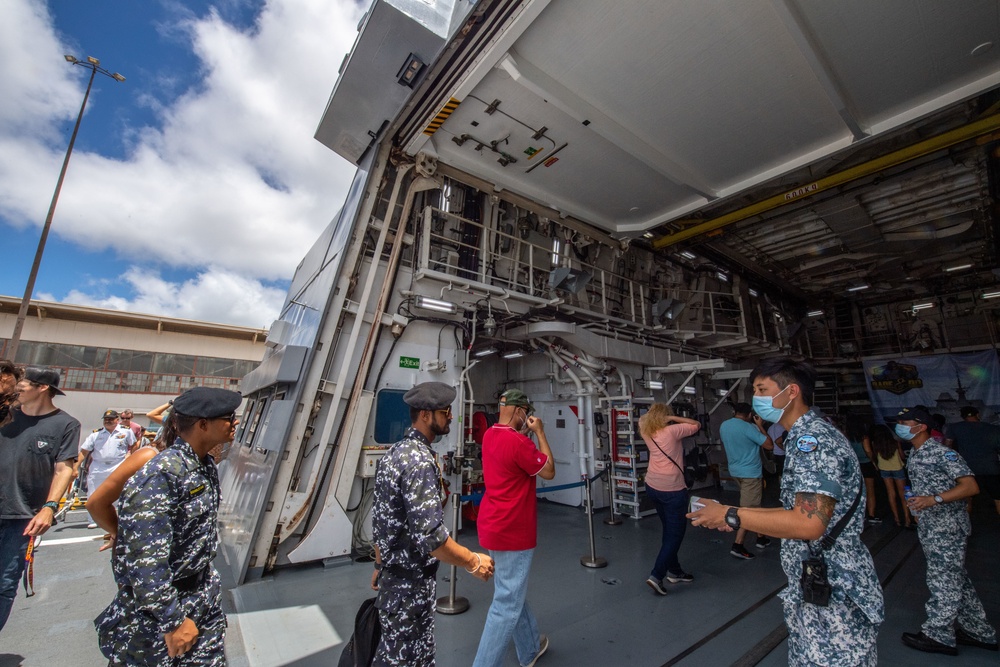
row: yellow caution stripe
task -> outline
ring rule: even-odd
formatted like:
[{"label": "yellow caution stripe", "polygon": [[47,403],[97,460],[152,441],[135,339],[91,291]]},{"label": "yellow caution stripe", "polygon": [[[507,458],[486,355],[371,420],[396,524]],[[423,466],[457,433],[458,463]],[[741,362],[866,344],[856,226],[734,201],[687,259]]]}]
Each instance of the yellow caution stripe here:
[{"label": "yellow caution stripe", "polygon": [[461,101],[451,97],[450,99],[423,131],[423,135],[432,136],[438,130],[459,105]]}]

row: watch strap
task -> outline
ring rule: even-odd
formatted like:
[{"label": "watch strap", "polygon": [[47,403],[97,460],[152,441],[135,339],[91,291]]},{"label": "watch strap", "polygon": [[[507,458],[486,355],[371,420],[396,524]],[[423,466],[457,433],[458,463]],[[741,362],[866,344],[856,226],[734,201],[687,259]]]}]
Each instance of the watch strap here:
[{"label": "watch strap", "polygon": [[738,507],[730,507],[727,511],[725,516],[727,525],[735,529],[739,529],[741,524],[740,519],[738,515]]},{"label": "watch strap", "polygon": [[59,506],[57,501],[47,501],[41,506],[44,508],[50,508],[53,512],[57,511]]}]

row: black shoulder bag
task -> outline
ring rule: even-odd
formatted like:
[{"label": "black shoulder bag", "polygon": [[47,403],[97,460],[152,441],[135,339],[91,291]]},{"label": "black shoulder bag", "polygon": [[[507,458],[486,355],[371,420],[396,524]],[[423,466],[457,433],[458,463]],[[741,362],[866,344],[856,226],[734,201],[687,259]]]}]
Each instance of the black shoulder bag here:
[{"label": "black shoulder bag", "polygon": [[810,557],[802,561],[802,572],[800,583],[804,602],[824,607],[828,606],[832,588],[828,579],[828,573],[824,555],[824,551],[831,548],[856,511],[862,494],[862,486],[847,513],[843,516],[831,530],[821,538],[819,548],[815,553],[809,542]]},{"label": "black shoulder bag", "polygon": [[679,469],[682,473],[686,488],[690,489],[694,481],[694,475],[693,470],[689,472],[686,468],[682,467],[660,447],[657,441],[651,437],[650,438],[654,443],[659,451]]}]

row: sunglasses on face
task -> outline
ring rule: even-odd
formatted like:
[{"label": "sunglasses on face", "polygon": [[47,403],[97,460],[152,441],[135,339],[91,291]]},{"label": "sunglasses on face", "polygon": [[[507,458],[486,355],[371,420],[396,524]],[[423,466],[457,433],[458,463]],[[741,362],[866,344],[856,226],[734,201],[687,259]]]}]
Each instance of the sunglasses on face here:
[{"label": "sunglasses on face", "polygon": [[436,410],[433,412],[438,413],[442,413],[446,415],[448,417],[452,417],[453,413],[452,414],[452,410],[450,407],[446,409]]}]

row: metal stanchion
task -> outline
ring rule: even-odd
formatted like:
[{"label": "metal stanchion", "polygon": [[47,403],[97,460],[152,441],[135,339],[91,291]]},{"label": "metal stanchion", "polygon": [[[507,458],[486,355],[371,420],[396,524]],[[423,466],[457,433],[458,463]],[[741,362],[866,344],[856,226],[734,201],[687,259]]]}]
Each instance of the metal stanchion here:
[{"label": "metal stanchion", "polygon": [[[457,568],[455,565],[450,565],[450,578],[449,595],[436,599],[436,612],[447,615],[456,615],[464,612],[469,609],[469,601],[463,597],[456,597],[456,590]],[[461,506],[460,499],[460,493],[453,493],[452,495],[454,510],[453,514],[452,535],[457,537],[459,515]]]},{"label": "metal stanchion", "polygon": [[590,482],[585,475],[583,480],[586,493],[586,509],[588,516],[588,526],[589,534],[590,554],[582,556],[580,560],[582,566],[594,569],[606,567],[609,564],[605,558],[596,556],[596,551],[593,521],[593,508]]},{"label": "metal stanchion", "polygon": [[[602,521],[606,525],[615,526],[620,525],[624,522],[616,516],[614,509],[614,488],[613,479],[611,473],[611,467],[607,467],[605,471],[608,477],[608,499],[609,503],[608,507],[610,516]],[[613,461],[608,461],[609,466],[613,465]]]}]

